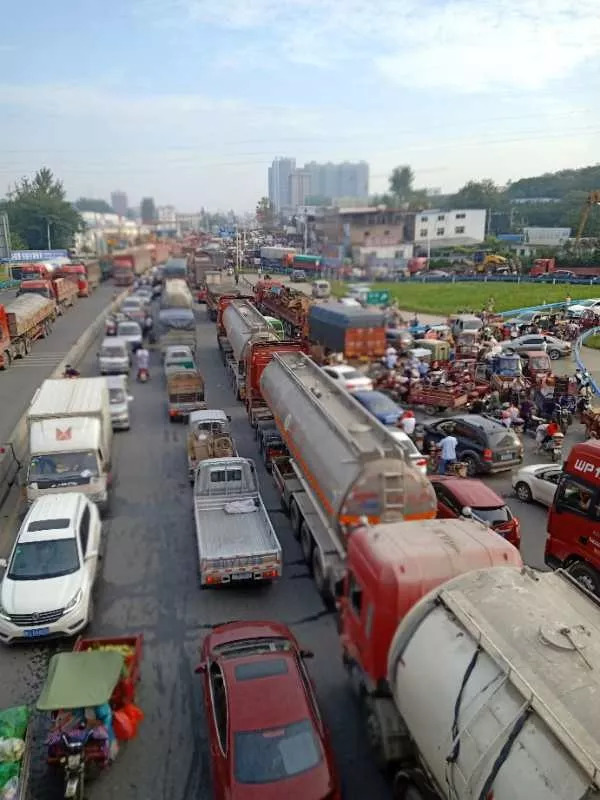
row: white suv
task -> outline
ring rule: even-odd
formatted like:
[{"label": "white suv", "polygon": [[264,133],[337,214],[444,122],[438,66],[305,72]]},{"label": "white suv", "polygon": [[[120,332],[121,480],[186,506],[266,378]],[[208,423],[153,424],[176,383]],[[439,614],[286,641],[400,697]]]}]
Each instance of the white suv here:
[{"label": "white suv", "polygon": [[0,560],[0,565],[6,569],[0,586],[0,641],[9,644],[19,640],[43,639],[58,636],[72,636],[85,628],[91,618],[92,591],[97,572],[102,528],[98,509],[82,493],[71,492],[62,494],[50,494],[36,499],[23,521],[8,561]]}]

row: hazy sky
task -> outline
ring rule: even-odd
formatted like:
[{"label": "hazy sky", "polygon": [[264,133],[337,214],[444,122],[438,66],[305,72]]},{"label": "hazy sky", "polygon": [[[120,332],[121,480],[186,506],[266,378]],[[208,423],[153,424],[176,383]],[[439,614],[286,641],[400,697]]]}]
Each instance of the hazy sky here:
[{"label": "hazy sky", "polygon": [[203,206],[249,210],[266,191],[267,167],[274,156],[295,156],[300,166],[306,160],[367,160],[371,166],[371,192],[384,191],[390,169],[405,162],[414,168],[418,185],[453,190],[470,178],[491,177],[498,181],[600,161],[600,16],[596,0],[370,0],[60,0],[24,0],[3,14],[0,35],[0,191],[20,176],[47,164],[64,180],[69,196],[108,197],[112,189],[124,189],[135,204],[143,194],[190,212]]}]

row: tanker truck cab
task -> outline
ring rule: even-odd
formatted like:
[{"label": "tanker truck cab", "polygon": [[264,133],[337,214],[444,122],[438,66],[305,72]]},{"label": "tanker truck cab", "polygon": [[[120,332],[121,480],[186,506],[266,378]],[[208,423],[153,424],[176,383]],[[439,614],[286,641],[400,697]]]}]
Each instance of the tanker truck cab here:
[{"label": "tanker truck cab", "polygon": [[391,765],[407,756],[409,746],[403,725],[395,709],[387,679],[389,650],[398,625],[411,608],[430,591],[451,578],[472,570],[496,566],[523,566],[519,552],[501,536],[490,532],[486,526],[472,520],[447,519],[416,522],[397,522],[356,528],[349,538],[344,578],[336,586],[336,590],[343,661],[353,688],[362,699],[367,733],[372,750],[381,768]]},{"label": "tanker truck cab", "polygon": [[30,458],[27,470],[26,485],[27,500],[29,504],[42,495],[76,491],[80,491],[101,507],[106,504],[107,498],[109,465],[108,453],[102,440],[101,422],[97,419],[82,416],[81,418],[56,418],[32,422],[30,428]]},{"label": "tanker truck cab", "polygon": [[600,441],[591,440],[575,445],[568,456],[548,515],[545,557],[546,563],[553,568],[563,567],[589,590],[600,596]]}]

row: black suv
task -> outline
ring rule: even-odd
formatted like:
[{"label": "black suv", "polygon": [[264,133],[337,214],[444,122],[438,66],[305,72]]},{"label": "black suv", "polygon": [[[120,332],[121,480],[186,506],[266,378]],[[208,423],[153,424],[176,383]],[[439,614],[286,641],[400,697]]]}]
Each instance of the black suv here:
[{"label": "black suv", "polygon": [[521,464],[523,457],[523,447],[517,435],[495,419],[478,414],[468,414],[432,422],[425,426],[425,447],[427,452],[431,444],[436,444],[448,435],[454,436],[458,442],[456,450],[458,460],[468,464],[468,475],[473,476],[479,473],[493,473],[510,469]]}]

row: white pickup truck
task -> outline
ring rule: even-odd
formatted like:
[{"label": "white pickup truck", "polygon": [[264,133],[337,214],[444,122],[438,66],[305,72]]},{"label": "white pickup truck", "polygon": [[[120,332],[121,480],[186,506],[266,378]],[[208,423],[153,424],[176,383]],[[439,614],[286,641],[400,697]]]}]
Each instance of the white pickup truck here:
[{"label": "white pickup truck", "polygon": [[239,457],[205,459],[198,465],[194,486],[194,510],[199,562],[200,582],[203,587],[227,584],[232,582],[274,580],[282,575],[282,550],[260,495],[255,465],[252,460]]}]

